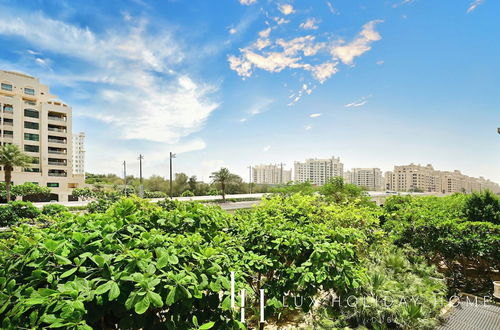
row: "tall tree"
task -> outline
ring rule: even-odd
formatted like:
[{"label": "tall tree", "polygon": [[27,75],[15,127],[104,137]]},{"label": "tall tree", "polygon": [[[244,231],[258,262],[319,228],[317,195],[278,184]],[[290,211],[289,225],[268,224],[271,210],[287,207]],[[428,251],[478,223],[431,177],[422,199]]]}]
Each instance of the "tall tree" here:
[{"label": "tall tree", "polygon": [[28,166],[32,162],[32,158],[26,154],[22,152],[18,146],[13,144],[7,144],[0,147],[0,166],[4,166],[5,175],[6,197],[8,203],[11,199],[11,192],[12,172],[14,169],[14,167],[24,167]]},{"label": "tall tree", "polygon": [[215,172],[214,171],[210,177],[211,178],[213,183],[220,184],[222,195],[223,200],[225,203],[226,199],[225,198],[227,186],[231,183],[237,181],[240,177],[236,175],[231,173],[230,172],[227,168],[221,168],[219,171]]},{"label": "tall tree", "polygon": [[197,185],[197,177],[193,175],[193,176],[190,177],[188,181],[189,189],[190,191],[194,193],[196,191]]}]

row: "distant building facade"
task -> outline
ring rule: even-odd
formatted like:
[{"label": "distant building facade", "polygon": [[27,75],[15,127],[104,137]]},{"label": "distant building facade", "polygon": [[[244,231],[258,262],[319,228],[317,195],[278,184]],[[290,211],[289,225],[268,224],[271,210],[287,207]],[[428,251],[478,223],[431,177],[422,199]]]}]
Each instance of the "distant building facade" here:
[{"label": "distant building facade", "polygon": [[323,185],[328,182],[332,178],[338,176],[343,177],[343,163],[340,162],[340,158],[333,157],[328,159],[306,159],[305,162],[294,162],[294,181],[299,182],[310,182],[315,185]]},{"label": "distant building facade", "polygon": [[256,184],[268,184],[270,185],[285,184],[292,180],[292,171],[283,169],[281,165],[271,165],[259,165],[252,167],[252,182]]},{"label": "distant building facade", "polygon": [[85,174],[85,149],[84,145],[85,139],[85,133],[81,132],[73,135],[73,173],[78,174]]},{"label": "distant building facade", "polygon": [[429,192],[446,193],[467,192],[480,191],[488,189],[496,193],[500,193],[500,186],[496,183],[482,177],[476,178],[465,175],[458,170],[452,171],[442,171],[436,170],[429,164],[425,166],[412,164],[407,165],[395,166],[393,171],[387,172],[385,179],[387,189],[395,191],[416,191]]},{"label": "distant building facade", "polygon": [[344,172],[344,178],[346,183],[350,183],[366,189],[370,191],[380,191],[385,189],[384,182],[384,178],[382,172],[379,168],[354,168],[349,171]]},{"label": "distant building facade", "polygon": [[[71,198],[72,189],[84,186],[84,176],[73,173],[72,158],[73,149],[72,144],[72,108],[61,101],[56,100],[56,96],[52,95],[46,85],[40,83],[38,79],[21,73],[0,70],[0,144],[17,144],[22,151],[32,157],[32,164],[24,168],[15,167],[12,176],[13,184],[21,184],[30,182],[51,188],[52,194],[47,198],[50,200],[67,201]],[[5,172],[0,168],[0,180],[4,180]]]}]

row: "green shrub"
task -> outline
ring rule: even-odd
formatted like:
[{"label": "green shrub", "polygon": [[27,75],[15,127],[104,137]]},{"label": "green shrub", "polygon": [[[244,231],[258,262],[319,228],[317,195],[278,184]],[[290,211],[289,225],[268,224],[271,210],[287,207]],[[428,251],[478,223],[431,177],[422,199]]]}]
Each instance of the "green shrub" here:
[{"label": "green shrub", "polygon": [[17,201],[13,201],[5,205],[0,207],[0,226],[9,226],[17,223],[21,219],[34,219],[41,215],[41,211],[30,202]]},{"label": "green shrub", "polygon": [[68,210],[68,208],[63,205],[59,204],[46,204],[48,205],[44,205],[42,209],[42,213],[46,215],[53,216],[63,212],[67,212]]},{"label": "green shrub", "polygon": [[195,196],[193,192],[189,190],[184,191],[181,195],[181,197],[191,197]]},{"label": "green shrub", "polygon": [[472,221],[486,221],[491,222],[495,224],[500,225],[500,197],[495,195],[491,191],[487,190],[483,192],[475,192],[468,196],[465,203],[464,208],[464,213],[467,220]]}]

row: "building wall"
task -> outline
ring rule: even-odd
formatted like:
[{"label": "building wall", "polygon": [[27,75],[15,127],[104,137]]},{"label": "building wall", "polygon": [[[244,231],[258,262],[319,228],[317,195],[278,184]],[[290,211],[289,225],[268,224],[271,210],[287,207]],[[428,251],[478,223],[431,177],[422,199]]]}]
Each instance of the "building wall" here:
[{"label": "building wall", "polygon": [[364,188],[371,191],[379,191],[385,189],[383,176],[381,170],[378,168],[353,168],[352,170],[344,173],[344,179],[346,183],[351,183]]},{"label": "building wall", "polygon": [[279,184],[285,184],[292,180],[292,171],[288,170],[282,169],[281,165],[260,165],[252,167],[252,182],[258,184],[268,184],[272,185]]},{"label": "building wall", "polygon": [[294,167],[294,181],[299,182],[306,182],[308,181],[315,185],[323,185],[329,181],[333,177],[339,176],[343,178],[343,165],[340,161],[340,158],[333,157],[329,159],[308,159],[304,162],[295,162]]},{"label": "building wall", "polygon": [[435,170],[430,164],[426,166],[411,164],[409,165],[395,166],[393,171],[387,172],[385,177],[387,189],[397,191],[409,191],[420,190],[426,192],[449,193],[464,192],[481,191],[487,189],[491,190],[496,193],[500,193],[500,186],[493,182],[482,177],[478,178],[470,177],[457,170],[453,171],[443,171]]},{"label": "building wall", "polygon": [[85,149],[84,147],[85,133],[81,132],[77,134],[73,134],[73,173],[78,174],[85,174]]},{"label": "building wall", "polygon": [[[57,194],[59,201],[67,201],[72,189],[84,185],[84,175],[74,175],[72,168],[72,108],[57,100],[55,96],[50,94],[48,87],[40,83],[38,79],[23,74],[0,70],[0,120],[0,143],[4,144],[11,143],[18,145],[25,152],[38,161],[26,169],[20,168],[15,168],[13,174],[13,184],[21,184],[27,182],[33,182],[43,186],[51,187],[53,193]],[[4,173],[3,168],[0,172],[0,180],[4,179]]]}]

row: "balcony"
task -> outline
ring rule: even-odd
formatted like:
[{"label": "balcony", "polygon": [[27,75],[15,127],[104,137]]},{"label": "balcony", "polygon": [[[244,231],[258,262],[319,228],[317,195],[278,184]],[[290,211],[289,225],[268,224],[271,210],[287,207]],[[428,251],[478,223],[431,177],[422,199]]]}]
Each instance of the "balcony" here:
[{"label": "balcony", "polygon": [[57,177],[67,177],[67,172],[62,170],[49,170],[48,172],[48,176]]},{"label": "balcony", "polygon": [[49,143],[53,143],[66,144],[66,139],[61,139],[53,138],[49,137],[48,140]]},{"label": "balcony", "polygon": [[49,146],[48,153],[51,154],[56,154],[65,155],[67,154],[67,150],[66,149],[50,148]]},{"label": "balcony", "polygon": [[61,166],[67,166],[67,161],[65,160],[49,159],[48,161],[48,165]]},{"label": "balcony", "polygon": [[4,118],[3,125],[6,126],[13,126],[13,121],[9,121],[5,119]]},{"label": "balcony", "polygon": [[52,120],[57,121],[66,122],[66,117],[52,116],[49,115],[48,118],[48,120]]},{"label": "balcony", "polygon": [[13,133],[10,133],[4,132],[3,135],[4,139],[5,138],[13,139]]},{"label": "balcony", "polygon": [[49,126],[48,129],[48,131],[55,132],[66,133],[67,131],[65,127],[63,128],[53,126]]},{"label": "balcony", "polygon": [[4,105],[3,110],[3,112],[8,113],[13,113],[13,107],[10,105]]}]

